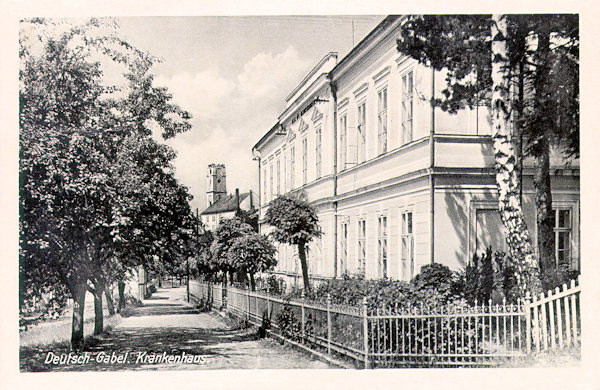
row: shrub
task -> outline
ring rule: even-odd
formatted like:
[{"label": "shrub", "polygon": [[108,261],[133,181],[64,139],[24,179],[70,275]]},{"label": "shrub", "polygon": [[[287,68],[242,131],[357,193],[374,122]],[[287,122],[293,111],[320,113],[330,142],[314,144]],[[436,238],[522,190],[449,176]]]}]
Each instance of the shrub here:
[{"label": "shrub", "polygon": [[428,264],[421,267],[420,273],[415,276],[411,282],[416,290],[417,291],[436,290],[443,299],[446,300],[451,296],[454,278],[453,272],[446,266],[438,263]]},{"label": "shrub", "polygon": [[540,275],[542,287],[544,291],[556,289],[554,288],[559,287],[564,283],[568,283],[579,275],[579,272],[570,268],[567,264],[561,264],[554,268],[549,270],[543,270]]}]

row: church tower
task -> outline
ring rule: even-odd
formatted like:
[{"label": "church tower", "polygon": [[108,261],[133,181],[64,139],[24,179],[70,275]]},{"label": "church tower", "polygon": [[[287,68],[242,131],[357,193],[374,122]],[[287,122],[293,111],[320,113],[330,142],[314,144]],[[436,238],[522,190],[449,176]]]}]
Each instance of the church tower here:
[{"label": "church tower", "polygon": [[208,164],[207,185],[207,207],[208,207],[218,200],[226,196],[226,172],[224,164]]}]

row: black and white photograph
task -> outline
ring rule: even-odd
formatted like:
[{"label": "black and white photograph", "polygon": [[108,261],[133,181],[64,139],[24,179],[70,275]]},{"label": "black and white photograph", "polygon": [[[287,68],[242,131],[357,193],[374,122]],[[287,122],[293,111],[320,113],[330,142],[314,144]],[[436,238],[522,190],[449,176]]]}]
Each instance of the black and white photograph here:
[{"label": "black and white photograph", "polygon": [[[165,385],[184,384],[182,375],[210,375],[211,380],[201,387],[226,387],[221,377],[233,388],[250,386],[250,382],[232,382],[235,375],[248,375],[289,387],[311,375],[316,387],[362,388],[380,379],[399,386],[401,375],[436,376],[437,384],[418,383],[417,388],[475,388],[498,375],[528,378],[513,388],[551,388],[548,376],[536,387],[528,372],[556,373],[556,388],[598,388],[591,379],[587,321],[594,318],[594,252],[585,245],[594,236],[588,191],[580,177],[600,161],[582,120],[581,62],[591,61],[580,47],[582,8],[519,12],[433,8],[424,13],[403,7],[315,10],[212,12],[169,13],[163,6],[157,13],[113,12],[38,12],[29,6],[10,23],[15,40],[3,54],[15,64],[10,77],[16,86],[9,97],[14,151],[7,160],[16,172],[5,184],[15,216],[4,266],[13,279],[5,296],[18,315],[8,311],[16,361],[10,361],[13,387],[24,377],[43,387],[45,379],[95,373],[93,378],[145,371]],[[578,381],[559,379],[562,371]],[[478,382],[468,382],[468,375],[482,376]]]}]

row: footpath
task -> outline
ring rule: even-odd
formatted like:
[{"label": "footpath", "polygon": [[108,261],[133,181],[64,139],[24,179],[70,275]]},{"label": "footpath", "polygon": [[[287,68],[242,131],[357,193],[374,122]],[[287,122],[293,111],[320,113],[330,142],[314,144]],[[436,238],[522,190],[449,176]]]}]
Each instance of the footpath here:
[{"label": "footpath", "polygon": [[[327,364],[269,339],[257,339],[255,333],[247,329],[236,329],[227,321],[215,313],[201,312],[186,301],[186,287],[161,288],[139,307],[129,308],[122,318],[104,336],[91,339],[82,354],[69,356],[68,343],[33,347],[21,346],[21,371],[85,371],[215,369],[256,369],[329,368]],[[93,329],[93,322],[86,327]]]}]

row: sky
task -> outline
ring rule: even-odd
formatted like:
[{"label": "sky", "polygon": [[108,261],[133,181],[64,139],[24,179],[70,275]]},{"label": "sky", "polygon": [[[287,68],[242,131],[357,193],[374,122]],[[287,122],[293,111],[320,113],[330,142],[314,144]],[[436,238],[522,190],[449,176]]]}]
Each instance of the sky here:
[{"label": "sky", "polygon": [[121,34],[127,41],[161,59],[161,63],[152,68],[157,86],[166,86],[173,95],[173,101],[192,114],[192,130],[166,142],[178,152],[175,164],[176,174],[181,183],[187,186],[193,196],[192,207],[202,211],[206,206],[206,179],[207,165],[211,163],[225,164],[227,175],[227,191],[232,194],[238,187],[241,192],[258,191],[258,166],[251,153],[252,146],[271,128],[284,108],[285,98],[310,70],[329,52],[337,52],[340,60],[385,17],[383,16],[313,16],[235,16],[195,17],[133,17],[117,18]]}]

